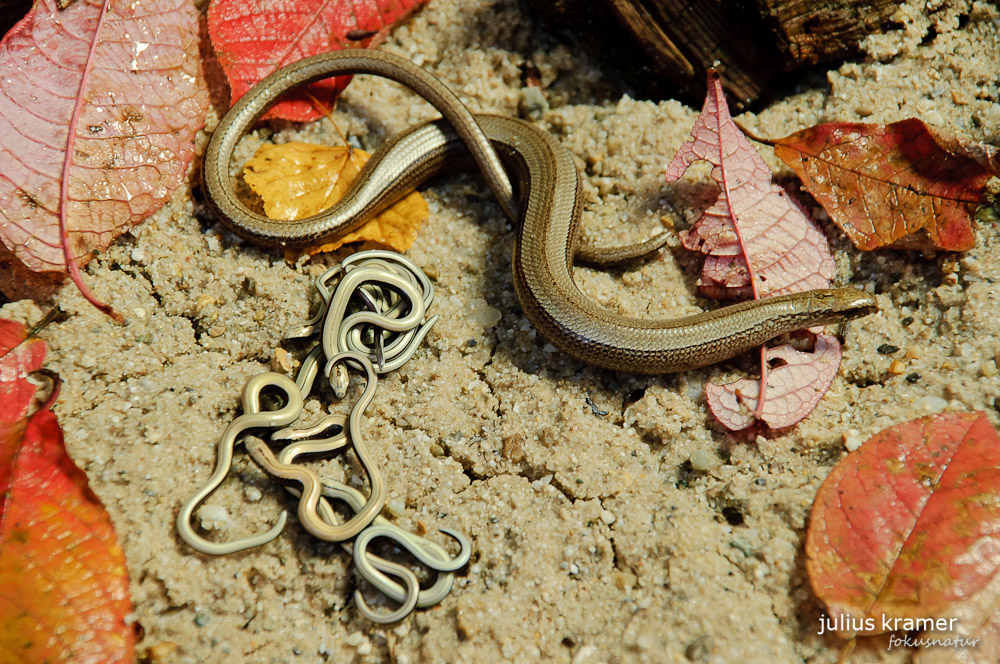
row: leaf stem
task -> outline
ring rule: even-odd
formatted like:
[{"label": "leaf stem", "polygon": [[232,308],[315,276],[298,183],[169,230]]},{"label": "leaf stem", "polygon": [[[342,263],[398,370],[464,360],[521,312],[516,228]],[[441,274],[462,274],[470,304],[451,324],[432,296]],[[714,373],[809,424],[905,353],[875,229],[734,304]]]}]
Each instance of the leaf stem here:
[{"label": "leaf stem", "polygon": [[[721,158],[721,144],[720,147],[720,162],[721,184],[741,253],[747,266],[748,274],[754,300],[760,299],[756,275],[736,216],[733,210],[731,192],[728,180],[728,171],[725,158]],[[761,359],[760,386],[754,417],[759,420],[762,416],[766,394],[768,364],[766,360],[766,346],[760,346]],[[720,112],[715,114],[717,124],[716,133],[720,138],[723,134],[722,127],[722,110],[733,121],[725,103],[725,97],[718,78],[714,78],[714,82],[717,87],[717,93],[723,101],[718,106]]]},{"label": "leaf stem", "polygon": [[81,79],[73,111],[69,120],[66,145],[60,187],[59,227],[64,259],[70,275],[83,297],[95,307],[119,323],[123,323],[123,318],[113,307],[100,301],[93,295],[84,282],[78,265],[73,253],[68,234],[68,218],[67,209],[69,198],[69,172],[72,165],[77,126],[84,106],[84,91],[95,57],[97,46],[100,42],[100,35],[110,2],[110,0],[105,0],[102,6]]}]

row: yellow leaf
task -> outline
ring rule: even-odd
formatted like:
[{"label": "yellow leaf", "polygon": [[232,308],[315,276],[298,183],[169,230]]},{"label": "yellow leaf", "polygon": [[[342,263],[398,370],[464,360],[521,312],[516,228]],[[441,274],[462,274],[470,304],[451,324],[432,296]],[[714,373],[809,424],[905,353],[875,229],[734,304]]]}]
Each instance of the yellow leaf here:
[{"label": "yellow leaf", "polygon": [[[310,216],[332,207],[348,191],[370,155],[362,150],[340,146],[336,147],[292,142],[279,145],[263,144],[244,168],[244,180],[263,201],[265,214],[271,219],[292,220]],[[316,253],[335,250],[348,242],[369,242],[403,253],[411,247],[421,223],[428,217],[428,205],[419,193],[413,192],[354,231],[321,245],[308,247],[295,253]]]}]

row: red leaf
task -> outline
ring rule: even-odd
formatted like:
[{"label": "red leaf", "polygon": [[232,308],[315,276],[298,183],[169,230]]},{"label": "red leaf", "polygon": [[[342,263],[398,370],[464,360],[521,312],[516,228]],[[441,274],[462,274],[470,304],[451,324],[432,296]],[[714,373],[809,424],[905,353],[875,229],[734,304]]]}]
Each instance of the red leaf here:
[{"label": "red leaf", "polygon": [[[879,433],[837,465],[821,487],[814,503],[806,542],[807,568],[814,591],[825,602],[831,620],[849,616],[854,622],[840,632],[844,637],[909,628],[895,619],[937,618],[982,591],[997,577],[1000,553],[1000,440],[984,413],[952,413],[909,421]],[[857,623],[871,617],[870,626]]]},{"label": "red leaf", "polygon": [[28,339],[24,326],[8,320],[0,319],[0,422],[13,423],[24,418],[35,392],[35,387],[25,379],[28,374],[41,368],[46,351],[46,345],[40,339],[34,338]]},{"label": "red leaf", "polygon": [[[679,179],[694,160],[706,160],[713,164],[712,176],[722,189],[718,198],[689,231],[680,234],[685,247],[707,254],[698,286],[704,295],[717,298],[758,297],[829,287],[834,270],[833,260],[820,229],[782,189],[772,183],[770,170],[732,120],[718,76],[710,73],[706,101],[691,133],[693,139],[682,145],[666,169],[667,182]],[[763,399],[757,399],[761,389],[749,390],[743,380],[723,386],[708,385],[709,405],[716,417],[727,427],[740,429],[748,427],[738,402],[754,401],[756,418],[769,413],[768,419],[788,427],[808,415],[831,383],[830,366],[839,367],[839,344],[825,346],[822,354],[801,353],[789,347],[782,350],[767,349],[767,359],[781,359],[788,365],[774,381],[779,402],[768,408],[769,391],[766,365],[762,367]],[[809,367],[810,362],[819,362],[819,366]]]},{"label": "red leaf", "polygon": [[[193,153],[193,136],[203,123],[208,100],[200,67],[196,13],[189,0],[149,0],[145,2],[112,1],[101,23],[103,1],[78,0],[65,10],[57,10],[54,0],[39,0],[30,12],[0,43],[0,239],[26,266],[35,271],[66,271],[69,255],[75,262],[86,263],[93,251],[106,247],[115,237],[159,208],[182,182]],[[60,230],[60,211],[65,209],[66,241]]]},{"label": "red leaf", "polygon": [[914,659],[914,664],[996,664],[1000,659],[1000,575],[995,575],[990,584],[968,600],[959,603],[944,613],[943,617],[950,628],[923,632],[919,638],[924,641],[936,639],[942,642],[949,640],[953,643],[959,643],[960,647],[923,647]]},{"label": "red leaf", "polygon": [[[835,336],[820,333],[816,338],[814,353],[801,352],[786,344],[768,349],[768,360],[781,360],[784,364],[767,372],[766,400],[759,417],[768,426],[775,429],[792,426],[813,410],[832,383],[840,366],[841,346]],[[760,387],[758,380],[741,379],[724,385],[710,383],[706,384],[706,396],[710,409],[720,422],[730,430],[743,430],[754,423]]]},{"label": "red leaf", "polygon": [[[382,39],[392,25],[404,19],[425,0],[266,0],[251,3],[243,0],[218,0],[209,6],[208,19],[209,33],[220,63],[230,83],[234,103],[257,82],[278,68],[312,55],[345,48],[369,46]],[[351,77],[345,76],[319,82],[293,92],[269,110],[266,116],[299,121],[314,120],[322,114],[314,108],[313,97],[330,108]],[[371,35],[359,40],[348,39],[353,34]]]},{"label": "red leaf", "polygon": [[929,127],[918,119],[912,118],[891,124],[833,123],[814,126],[773,142],[775,153],[797,173],[810,193],[822,204],[832,219],[860,249],[869,250],[884,246],[917,249],[937,248],[960,251],[972,248],[974,241],[971,220],[977,205],[985,202],[986,182],[1000,172],[996,148],[962,139],[952,133]]},{"label": "red leaf", "polygon": [[[29,418],[0,421],[0,650],[19,662],[132,662],[135,636],[124,620],[131,611],[125,562],[106,511],[89,488],[86,477],[66,454],[61,430],[50,408],[51,402]],[[0,411],[10,413],[23,399],[23,391],[31,387],[22,372],[40,363],[45,346],[36,340],[0,358],[0,373],[16,390],[0,392]],[[0,319],[0,336],[7,342],[25,337],[23,326]]]}]

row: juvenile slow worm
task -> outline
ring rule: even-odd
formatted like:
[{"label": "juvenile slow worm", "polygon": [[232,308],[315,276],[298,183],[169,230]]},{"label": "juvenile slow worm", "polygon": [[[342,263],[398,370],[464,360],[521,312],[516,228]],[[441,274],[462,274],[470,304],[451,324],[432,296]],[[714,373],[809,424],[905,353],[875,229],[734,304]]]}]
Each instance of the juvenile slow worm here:
[{"label": "juvenile slow worm", "polygon": [[[618,315],[589,300],[575,285],[572,275],[573,258],[577,249],[581,198],[579,177],[570,153],[546,132],[519,120],[487,115],[474,116],[441,81],[401,57],[377,50],[345,50],[306,58],[271,74],[245,94],[222,119],[207,147],[203,174],[207,198],[219,218],[237,234],[264,245],[290,247],[316,243],[318,239],[348,232],[443,168],[454,168],[455,161],[468,162],[469,153],[507,214],[518,222],[513,259],[513,281],[524,313],[546,340],[571,357],[602,368],[645,374],[677,372],[712,364],[743,353],[784,332],[851,320],[877,311],[877,304],[871,294],[852,288],[814,290],[750,301],[678,319],[650,320]],[[318,215],[295,221],[275,221],[251,211],[237,197],[228,168],[238,140],[281,94],[302,84],[345,73],[377,74],[407,85],[434,105],[447,120],[426,124],[391,140],[367,163],[351,192],[338,205]],[[504,166],[513,174],[520,193],[515,199]]]}]

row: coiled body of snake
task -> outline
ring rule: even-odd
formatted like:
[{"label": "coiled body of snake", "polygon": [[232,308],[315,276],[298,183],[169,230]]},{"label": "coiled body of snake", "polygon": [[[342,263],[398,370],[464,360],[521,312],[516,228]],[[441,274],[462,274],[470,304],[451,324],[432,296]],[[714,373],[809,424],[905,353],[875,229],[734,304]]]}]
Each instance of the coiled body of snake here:
[{"label": "coiled body of snake", "polygon": [[[473,116],[443,83],[404,59],[381,51],[346,50],[310,57],[281,69],[259,82],[226,113],[207,147],[203,173],[206,195],[217,216],[236,233],[259,244],[288,247],[301,246],[350,231],[443,168],[454,168],[454,160],[468,163],[470,154],[508,215],[518,222],[512,263],[514,285],[525,315],[544,338],[571,357],[602,368],[644,374],[678,372],[719,362],[751,349],[788,331],[851,320],[878,310],[873,296],[855,288],[821,289],[749,301],[683,318],[654,320],[628,317],[609,311],[586,297],[573,282],[572,265],[578,242],[581,195],[579,176],[571,155],[551,135],[524,121],[489,115]],[[389,141],[368,161],[352,191],[337,206],[315,216],[295,221],[274,221],[251,211],[237,198],[228,167],[238,140],[282,93],[305,83],[347,73],[372,73],[407,84],[441,111],[446,119],[423,125]],[[519,186],[515,197],[505,167]]]}]

